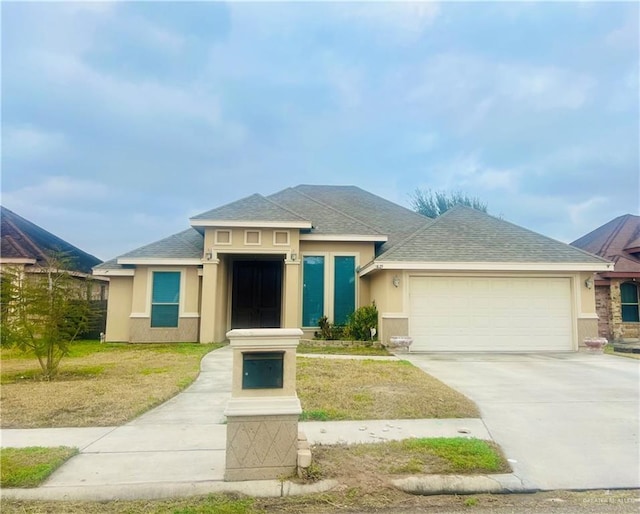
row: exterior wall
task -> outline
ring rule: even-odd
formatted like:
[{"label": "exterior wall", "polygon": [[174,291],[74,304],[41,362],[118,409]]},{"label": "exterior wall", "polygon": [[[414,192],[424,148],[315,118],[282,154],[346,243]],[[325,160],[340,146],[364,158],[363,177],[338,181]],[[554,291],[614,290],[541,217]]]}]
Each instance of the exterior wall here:
[{"label": "exterior wall", "polygon": [[577,327],[578,331],[578,339],[579,347],[586,347],[583,342],[584,342],[585,338],[591,338],[599,336],[598,323],[598,319],[592,319],[578,319],[578,323]]},{"label": "exterior wall", "polygon": [[596,311],[598,316],[598,336],[603,337],[610,341],[613,341],[611,326],[611,308],[610,289],[609,284],[600,286],[598,284],[595,288]]},{"label": "exterior wall", "polygon": [[127,276],[113,276],[110,278],[109,295],[109,300],[107,304],[107,318],[105,340],[109,342],[129,342],[129,327],[132,304],[133,292],[133,277]]},{"label": "exterior wall", "polygon": [[[320,241],[302,241],[300,243],[300,261],[304,255],[323,255],[327,260],[325,278],[325,313],[332,322],[333,306],[333,264],[330,259],[334,256],[347,255],[354,255],[356,268],[365,265],[374,259],[375,255],[374,242],[342,242]],[[371,296],[370,281],[367,277],[356,280],[356,308],[370,304],[372,300]],[[298,322],[301,325],[302,308],[302,293],[303,273],[302,266],[299,266],[299,285],[297,293],[297,301],[299,312],[297,316]],[[312,336],[317,327],[304,327],[305,335]]]},{"label": "exterior wall", "polygon": [[[553,273],[533,272],[529,273],[521,272],[429,272],[390,270],[384,270],[369,274],[371,287],[371,300],[376,302],[380,315],[379,324],[380,330],[379,339],[386,343],[392,335],[408,335],[409,303],[409,283],[412,276],[480,276],[520,277],[524,276],[537,277],[566,277],[571,279],[572,289],[574,348],[578,349],[585,337],[594,337],[598,335],[598,327],[596,309],[595,288],[589,289],[585,283],[586,279],[592,277],[592,273],[569,273],[563,272]],[[393,283],[395,276],[400,281],[397,289]]]},{"label": "exterior wall", "polygon": [[621,296],[620,287],[622,283],[629,281],[629,279],[610,279],[609,296],[610,316],[609,320],[610,328],[611,340],[615,341],[632,340],[640,339],[640,323],[634,322],[622,322]]},{"label": "exterior wall", "polygon": [[150,318],[132,318],[130,321],[130,342],[135,343],[153,343],[176,342],[198,342],[199,318],[179,318],[179,319],[177,328],[150,328]]},{"label": "exterior wall", "polygon": [[[379,314],[378,329],[379,331],[378,338],[380,342],[388,343],[391,336],[408,335],[409,327],[408,307],[405,311],[404,302],[404,288],[409,286],[407,285],[408,274],[400,270],[385,270],[373,274],[364,278],[369,278],[371,301],[376,303]],[[398,287],[394,286],[394,277],[399,280]]]},{"label": "exterior wall", "polygon": [[[209,250],[218,253],[255,253],[257,254],[265,252],[277,253],[298,252],[299,244],[299,229],[271,229],[206,227],[205,231],[204,240],[205,253]],[[247,236],[247,232],[259,232],[260,244],[252,244],[246,240]],[[278,243],[275,239],[275,232],[280,233],[284,232],[288,233],[289,239],[288,243]],[[221,232],[230,232],[231,236],[229,244],[220,242]]]},{"label": "exterior wall", "polygon": [[[200,282],[197,266],[138,266],[135,271],[131,296],[132,297],[129,326],[129,336],[128,341],[135,342],[194,342],[199,340],[199,324]],[[181,271],[181,284],[178,328],[151,328],[151,319],[152,273],[156,271]]]}]

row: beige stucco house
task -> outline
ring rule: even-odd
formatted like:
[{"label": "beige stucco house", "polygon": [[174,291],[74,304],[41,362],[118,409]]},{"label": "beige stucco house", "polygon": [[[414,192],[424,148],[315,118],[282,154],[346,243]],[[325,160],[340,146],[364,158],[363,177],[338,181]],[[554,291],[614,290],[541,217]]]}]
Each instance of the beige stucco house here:
[{"label": "beige stucco house", "polygon": [[355,308],[375,302],[379,312],[379,336],[383,341],[394,335],[409,335],[415,340],[411,351],[575,351],[585,337],[598,336],[594,292],[589,283],[595,273],[608,271],[612,265],[606,260],[483,213],[460,206],[433,220],[356,187],[299,185],[266,197],[257,194],[192,217],[189,229],[123,255],[94,268],[94,274],[111,278],[106,337],[108,341],[152,342],[223,341],[229,329],[261,327],[301,328],[310,336],[317,328],[318,318],[324,315],[340,325]]},{"label": "beige stucco house", "polygon": [[611,341],[622,342],[638,342],[640,338],[640,216],[628,214],[615,218],[570,244],[612,261],[614,269],[598,273],[595,278],[596,309],[599,317],[599,334]]}]

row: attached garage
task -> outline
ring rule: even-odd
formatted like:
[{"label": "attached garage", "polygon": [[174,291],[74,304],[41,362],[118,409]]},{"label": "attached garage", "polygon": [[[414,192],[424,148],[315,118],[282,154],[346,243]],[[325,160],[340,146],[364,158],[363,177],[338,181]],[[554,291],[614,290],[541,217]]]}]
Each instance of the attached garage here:
[{"label": "attached garage", "polygon": [[434,352],[507,352],[570,351],[574,349],[571,279],[567,277],[508,277],[414,276],[409,278],[409,334],[414,340],[411,351]]}]

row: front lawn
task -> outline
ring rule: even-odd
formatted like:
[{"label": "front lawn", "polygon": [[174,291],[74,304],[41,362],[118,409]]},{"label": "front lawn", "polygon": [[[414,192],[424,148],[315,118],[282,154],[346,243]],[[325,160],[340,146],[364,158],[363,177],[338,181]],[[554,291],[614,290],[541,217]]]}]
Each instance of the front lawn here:
[{"label": "front lawn", "polygon": [[381,477],[396,478],[401,475],[430,474],[474,474],[507,473],[512,470],[498,447],[493,442],[470,438],[414,438],[405,440],[363,444],[319,446],[313,448],[314,464],[318,478],[333,478],[347,484],[355,480],[359,482],[366,476],[374,477],[379,481]]},{"label": "front lawn", "polygon": [[405,419],[440,418],[471,418],[480,417],[476,405],[463,395],[405,361],[315,359],[299,357],[297,361],[297,388],[303,411],[302,419],[323,421],[330,420]]},{"label": "front lawn", "polygon": [[58,376],[50,382],[39,379],[39,366],[34,357],[26,355],[14,349],[1,351],[2,367],[0,372],[1,384],[1,428],[75,427],[120,425],[170,398],[191,384],[198,375],[202,356],[221,345],[189,343],[169,344],[150,344],[100,343],[96,341],[79,341],[72,345],[70,354],[61,361]]},{"label": "front lawn", "polygon": [[0,450],[0,487],[7,488],[24,488],[37,487],[43,482],[60,466],[67,460],[78,453],[77,448],[61,447],[50,448],[37,447],[17,448],[4,448]]}]

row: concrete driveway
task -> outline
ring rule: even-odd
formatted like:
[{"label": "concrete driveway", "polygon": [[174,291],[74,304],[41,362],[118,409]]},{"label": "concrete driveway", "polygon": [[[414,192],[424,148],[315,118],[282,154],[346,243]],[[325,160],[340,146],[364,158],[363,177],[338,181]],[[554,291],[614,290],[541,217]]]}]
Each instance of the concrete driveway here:
[{"label": "concrete driveway", "polygon": [[640,418],[640,361],[628,358],[586,353],[560,354],[407,354],[406,359],[467,396],[477,404],[489,432],[496,442],[501,445],[517,476],[521,478],[526,486],[545,490],[558,489],[640,488],[640,451],[639,440]]}]

